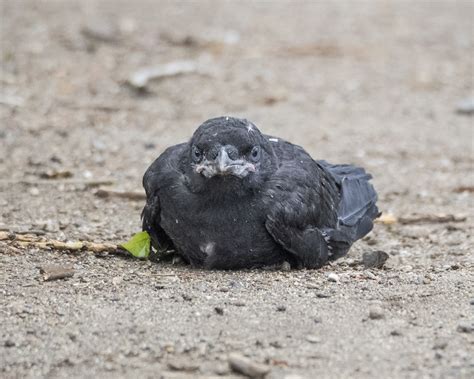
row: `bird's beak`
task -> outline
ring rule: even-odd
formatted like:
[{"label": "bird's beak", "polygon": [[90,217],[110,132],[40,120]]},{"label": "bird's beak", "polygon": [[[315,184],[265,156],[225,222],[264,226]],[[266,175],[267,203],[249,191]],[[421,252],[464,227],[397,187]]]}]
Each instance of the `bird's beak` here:
[{"label": "bird's beak", "polygon": [[241,178],[245,177],[249,172],[255,172],[255,166],[251,163],[243,159],[233,160],[228,156],[226,149],[222,147],[217,157],[215,162],[216,172],[217,175],[232,175]]},{"label": "bird's beak", "polygon": [[233,162],[229,157],[227,151],[223,148],[222,147],[216,159],[216,169],[217,173],[223,175],[227,174],[230,170],[232,166],[232,162]]},{"label": "bird's beak", "polygon": [[225,148],[222,147],[214,161],[206,161],[196,167],[196,172],[197,172],[208,178],[219,175],[220,176],[232,175],[237,177],[242,178],[246,176],[251,172],[255,172],[255,165],[243,159],[234,160],[230,158]]}]

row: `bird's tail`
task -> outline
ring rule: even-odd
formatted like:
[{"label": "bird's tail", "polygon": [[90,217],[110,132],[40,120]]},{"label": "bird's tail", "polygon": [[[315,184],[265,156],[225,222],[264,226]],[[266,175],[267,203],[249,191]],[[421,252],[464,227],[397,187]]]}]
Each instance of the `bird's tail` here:
[{"label": "bird's tail", "polygon": [[329,229],[325,231],[330,240],[330,245],[333,246],[331,258],[335,259],[346,254],[351,244],[357,240],[363,237],[371,231],[373,227],[373,220],[380,215],[379,211],[376,205],[377,197],[377,193],[369,181],[373,177],[362,168],[349,165],[332,165],[324,161],[317,162],[334,177],[340,191],[340,201],[338,211],[338,226],[334,229]]}]

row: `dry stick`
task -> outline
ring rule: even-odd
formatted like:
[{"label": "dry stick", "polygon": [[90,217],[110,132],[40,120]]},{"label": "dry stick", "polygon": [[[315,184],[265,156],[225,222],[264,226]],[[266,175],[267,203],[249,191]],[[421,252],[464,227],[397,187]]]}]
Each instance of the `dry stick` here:
[{"label": "dry stick", "polygon": [[131,200],[144,200],[147,198],[146,197],[145,193],[136,191],[121,191],[109,189],[107,189],[99,188],[95,193],[96,196],[103,198],[114,197],[125,198]]},{"label": "dry stick", "polygon": [[449,214],[414,214],[409,216],[403,217],[399,217],[398,221],[402,224],[407,224],[428,223],[440,223],[457,222],[461,222],[466,221],[467,217],[466,216]]},{"label": "dry stick", "polygon": [[49,180],[16,180],[18,181],[12,180],[0,180],[0,185],[14,185],[16,184],[35,185],[83,185],[87,187],[98,187],[104,185],[113,185],[115,181],[106,179],[104,180],[56,180],[53,179]]},{"label": "dry stick", "polygon": [[110,243],[97,243],[86,241],[65,242],[43,238],[27,234],[23,235],[5,232],[0,232],[0,241],[10,241],[11,244],[15,244],[22,247],[33,247],[41,249],[53,249],[63,251],[89,251],[95,253],[110,253],[123,254],[124,250],[119,245]]}]

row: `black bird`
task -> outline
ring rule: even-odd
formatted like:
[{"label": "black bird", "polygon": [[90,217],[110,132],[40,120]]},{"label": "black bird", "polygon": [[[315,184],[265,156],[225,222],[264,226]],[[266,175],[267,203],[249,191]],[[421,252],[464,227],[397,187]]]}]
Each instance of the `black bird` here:
[{"label": "black bird", "polygon": [[208,120],[198,127],[190,141],[170,147],[155,160],[145,173],[143,180],[147,201],[142,214],[144,230],[150,234],[153,248],[160,252],[172,248],[193,266],[214,269],[237,269],[275,266],[288,262],[294,268],[317,268],[347,253],[352,243],[369,233],[373,227],[373,220],[380,214],[376,206],[377,194],[369,181],[371,177],[364,169],[348,165],[333,165],[323,161],[316,161],[302,148],[281,139],[262,134],[254,124],[246,120],[229,117],[221,117]]}]

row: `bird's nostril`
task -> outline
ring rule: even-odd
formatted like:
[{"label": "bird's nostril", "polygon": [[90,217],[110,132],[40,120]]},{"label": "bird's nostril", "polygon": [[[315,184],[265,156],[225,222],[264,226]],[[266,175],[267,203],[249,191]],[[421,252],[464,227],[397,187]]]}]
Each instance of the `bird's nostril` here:
[{"label": "bird's nostril", "polygon": [[225,149],[229,158],[232,160],[237,160],[239,156],[238,151],[234,146],[226,146]]}]

